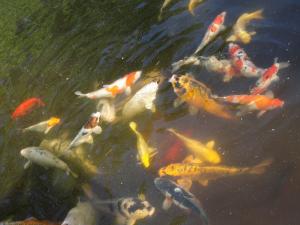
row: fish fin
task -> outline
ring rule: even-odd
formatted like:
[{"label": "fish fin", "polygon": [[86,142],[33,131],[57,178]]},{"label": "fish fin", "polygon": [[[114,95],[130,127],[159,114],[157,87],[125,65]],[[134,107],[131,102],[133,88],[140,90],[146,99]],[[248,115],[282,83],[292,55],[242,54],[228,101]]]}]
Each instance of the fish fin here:
[{"label": "fish fin", "polygon": [[270,98],[274,98],[274,95],[272,91],[268,91],[265,93],[265,97],[266,96]]},{"label": "fish fin", "polygon": [[74,178],[78,178],[78,174],[74,173],[70,168],[68,171],[67,169],[67,174],[70,175],[71,174]]},{"label": "fish fin", "polygon": [[47,134],[53,127],[54,126],[49,126],[49,128],[48,126],[44,132],[44,134]]},{"label": "fish fin", "polygon": [[235,114],[240,117],[245,115],[249,113],[250,111],[251,113],[251,110],[249,106],[247,105],[243,106],[239,106],[239,111]]},{"label": "fish fin", "polygon": [[197,180],[198,183],[203,186],[207,186],[208,184],[208,180],[206,179],[202,180],[204,179],[201,179]]},{"label": "fish fin", "polygon": [[190,105],[189,108],[189,113],[192,115],[196,115],[198,113],[199,109],[196,107]]},{"label": "fish fin", "polygon": [[24,167],[24,169],[28,169],[32,163],[32,162],[28,160],[25,164]]},{"label": "fish fin", "polygon": [[248,169],[247,172],[250,174],[258,175],[264,173],[267,167],[270,166],[273,161],[272,159],[268,159],[263,161],[257,165],[253,167]]},{"label": "fish fin", "polygon": [[130,218],[126,220],[126,225],[134,225],[136,222],[136,220],[132,218]]},{"label": "fish fin", "polygon": [[183,179],[179,179],[176,181],[178,185],[185,189],[185,190],[189,191],[191,189],[192,185],[192,180],[188,178],[181,178]]},{"label": "fish fin", "polygon": [[158,152],[156,148],[150,148],[149,154],[151,159],[152,158],[158,153]]},{"label": "fish fin", "polygon": [[224,82],[229,82],[232,78],[232,76],[228,74],[226,74],[225,76],[224,74],[223,81]]},{"label": "fish fin", "polygon": [[226,28],[226,26],[222,24],[220,27],[220,28],[219,32],[224,31]]},{"label": "fish fin", "polygon": [[182,162],[183,163],[192,163],[194,159],[194,156],[193,155],[189,155],[185,158],[184,159]]},{"label": "fish fin", "polygon": [[101,134],[102,133],[102,129],[98,124],[97,126],[93,128],[93,133],[97,134]]},{"label": "fish fin", "polygon": [[208,142],[207,141],[206,147],[209,148],[214,148],[215,142],[216,141],[212,140]]},{"label": "fish fin", "polygon": [[257,118],[259,118],[267,112],[266,110],[262,110],[257,114]]},{"label": "fish fin", "polygon": [[173,103],[173,106],[176,108],[183,104],[184,102],[184,100],[178,97],[178,98],[175,99]]},{"label": "fish fin", "polygon": [[152,102],[148,102],[145,104],[145,108],[152,111],[153,106],[153,102],[151,101]]},{"label": "fish fin", "polygon": [[80,97],[86,97],[86,94],[85,94],[80,91],[76,91],[74,94]]},{"label": "fish fin", "polygon": [[125,93],[127,96],[131,94],[131,87],[126,87],[125,92]]},{"label": "fish fin", "polygon": [[283,69],[289,67],[290,66],[290,62],[286,61],[288,62],[284,62],[278,63],[279,65],[279,69]]},{"label": "fish fin", "polygon": [[163,202],[162,207],[164,210],[168,210],[172,205],[172,201],[173,202],[171,198],[172,197],[166,197]]},{"label": "fish fin", "polygon": [[153,103],[151,109],[152,114],[153,113],[157,112],[156,111],[156,107]]}]

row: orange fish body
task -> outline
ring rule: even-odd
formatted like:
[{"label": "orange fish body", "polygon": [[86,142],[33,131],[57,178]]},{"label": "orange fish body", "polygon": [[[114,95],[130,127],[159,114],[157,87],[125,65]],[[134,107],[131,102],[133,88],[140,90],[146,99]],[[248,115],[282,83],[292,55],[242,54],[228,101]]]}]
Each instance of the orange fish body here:
[{"label": "orange fish body", "polygon": [[182,95],[179,91],[175,91],[183,101],[187,102],[190,106],[194,107],[197,109],[201,109],[201,108],[210,113],[216,116],[221,117],[227,119],[233,119],[233,116],[226,110],[225,106],[218,102],[214,99],[212,98],[212,94],[210,89],[200,82],[193,79],[190,75],[184,75],[180,77],[178,81],[179,83],[185,91]]},{"label": "orange fish body", "polygon": [[45,106],[45,104],[41,99],[37,98],[30,98],[21,103],[15,110],[12,114],[11,117],[12,119],[16,119],[24,116],[31,112],[33,109],[41,106]]},{"label": "orange fish body", "polygon": [[[34,218],[29,218],[31,219],[27,219],[23,221],[9,222],[5,222],[2,224],[8,225],[60,225],[60,223],[57,223],[44,220],[38,220]],[[3,223],[0,223],[1,224]]]}]

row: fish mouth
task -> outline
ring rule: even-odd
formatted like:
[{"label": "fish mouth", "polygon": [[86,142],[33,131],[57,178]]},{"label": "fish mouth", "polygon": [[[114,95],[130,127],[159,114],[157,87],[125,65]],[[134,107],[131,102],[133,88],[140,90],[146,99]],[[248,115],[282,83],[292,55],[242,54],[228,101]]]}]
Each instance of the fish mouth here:
[{"label": "fish mouth", "polygon": [[25,157],[26,155],[26,150],[24,149],[23,148],[20,152],[21,155]]},{"label": "fish mouth", "polygon": [[179,78],[178,77],[178,76],[174,74],[175,75],[171,75],[173,76],[168,80],[168,82],[173,83],[177,83]]}]

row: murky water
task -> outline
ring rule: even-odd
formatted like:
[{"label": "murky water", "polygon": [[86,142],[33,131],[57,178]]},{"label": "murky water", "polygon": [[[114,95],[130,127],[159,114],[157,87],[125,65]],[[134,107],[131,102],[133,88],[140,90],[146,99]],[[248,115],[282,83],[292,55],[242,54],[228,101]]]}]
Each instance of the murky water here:
[{"label": "murky water", "polygon": [[[35,0],[30,2],[21,0],[5,1],[1,0],[0,5],[1,18],[0,25],[0,101],[0,175],[1,179],[0,194],[0,221],[9,218],[17,220],[33,216],[40,219],[61,220],[82,195],[80,187],[81,182],[90,182],[98,195],[103,198],[133,196],[143,192],[157,210],[154,217],[140,222],[138,224],[201,224],[198,216],[190,216],[176,207],[165,213],[161,208],[163,197],[155,188],[153,182],[167,147],[176,140],[163,129],[171,127],[191,133],[193,137],[205,141],[214,139],[226,165],[239,166],[251,166],[267,158],[274,158],[274,163],[263,176],[239,176],[221,179],[210,183],[208,187],[194,185],[191,190],[201,201],[213,225],[299,225],[300,176],[298,171],[300,166],[300,119],[299,58],[298,49],[300,45],[300,3],[295,0],[280,1],[270,0],[261,1],[221,0],[207,0],[195,10],[196,16],[191,16],[186,9],[187,1],[175,1],[165,10],[161,22],[157,20],[162,1],[123,0],[105,1],[91,1],[69,0],[59,1]],[[101,171],[102,175],[92,176],[79,169],[83,166],[79,163],[72,165],[75,170],[83,173],[79,182],[60,171],[34,166],[27,170],[22,169],[26,161],[19,154],[20,149],[30,146],[55,146],[59,150],[59,144],[69,143],[96,107],[95,102],[77,98],[73,92],[80,90],[84,92],[94,90],[102,84],[110,82],[128,72],[141,69],[147,72],[158,70],[168,77],[171,63],[191,54],[199,44],[207,27],[214,17],[222,11],[228,11],[226,22],[230,26],[241,13],[255,10],[264,8],[264,20],[254,22],[257,34],[245,49],[258,66],[265,67],[271,65],[275,57],[279,57],[280,61],[290,60],[291,66],[280,74],[281,79],[274,88],[275,95],[286,101],[283,109],[272,111],[258,119],[253,115],[245,117],[240,121],[225,121],[201,112],[196,116],[190,116],[185,108],[174,109],[171,102],[176,98],[171,87],[166,81],[161,85],[156,103],[159,112],[152,117],[146,114],[135,119],[151,144],[160,151],[150,170],[146,170],[136,163],[135,137],[125,122],[104,126],[104,132],[95,138],[95,144],[91,147],[84,145],[79,151]],[[188,69],[199,80],[204,81],[216,94],[246,93],[255,80],[236,79],[225,85],[219,76],[196,68]],[[48,106],[32,113],[24,119],[12,122],[9,114],[25,99],[34,96],[42,98]],[[50,117],[59,116],[64,122],[46,136],[22,133],[20,129]],[[227,49],[222,36],[204,50],[204,55],[226,54]],[[111,218],[99,213],[101,224],[111,224]]]}]

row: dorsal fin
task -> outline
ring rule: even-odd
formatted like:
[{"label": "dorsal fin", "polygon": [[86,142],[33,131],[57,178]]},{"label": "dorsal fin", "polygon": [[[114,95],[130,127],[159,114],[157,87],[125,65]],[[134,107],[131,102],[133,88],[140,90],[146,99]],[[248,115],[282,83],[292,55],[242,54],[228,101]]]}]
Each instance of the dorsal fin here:
[{"label": "dorsal fin", "polygon": [[272,91],[268,91],[265,93],[265,97],[266,96],[270,98],[274,98],[274,95]]},{"label": "dorsal fin", "polygon": [[208,142],[207,141],[206,147],[209,148],[213,148],[215,144],[215,142],[216,141],[212,140]]}]

